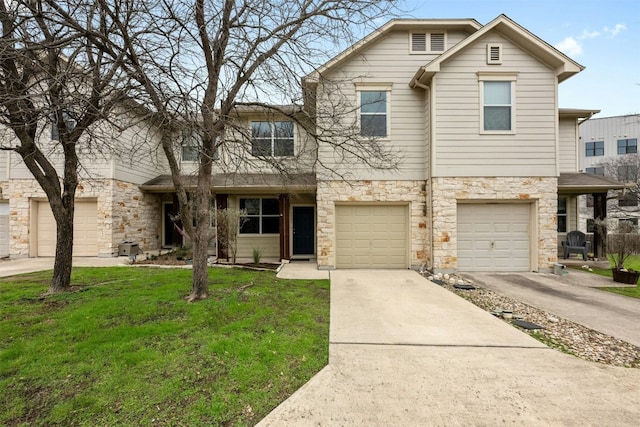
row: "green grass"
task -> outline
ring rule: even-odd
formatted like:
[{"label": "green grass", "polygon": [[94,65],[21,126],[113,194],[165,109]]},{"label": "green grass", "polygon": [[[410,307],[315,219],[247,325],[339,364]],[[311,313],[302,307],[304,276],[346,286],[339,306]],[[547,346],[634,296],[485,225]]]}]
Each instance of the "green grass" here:
[{"label": "green grass", "polygon": [[326,365],[328,358],[329,284],[326,280],[279,280],[274,273],[229,269],[210,269],[210,298],[190,305],[184,299],[190,291],[190,270],[168,269],[115,267],[111,268],[75,268],[71,280],[77,291],[40,298],[47,290],[51,271],[0,279],[0,425],[85,426],[126,425],[253,425]]},{"label": "green grass", "polygon": [[613,287],[597,288],[609,292],[615,293],[626,296],[636,298],[640,298],[640,286],[634,287]]},{"label": "green grass", "polygon": [[[636,298],[640,298],[640,287],[636,286],[637,287],[601,287],[597,289]],[[625,263],[626,268],[635,270],[640,272],[640,255],[632,255]],[[599,275],[607,277],[612,277],[612,272],[610,268],[592,268],[592,272]]]}]

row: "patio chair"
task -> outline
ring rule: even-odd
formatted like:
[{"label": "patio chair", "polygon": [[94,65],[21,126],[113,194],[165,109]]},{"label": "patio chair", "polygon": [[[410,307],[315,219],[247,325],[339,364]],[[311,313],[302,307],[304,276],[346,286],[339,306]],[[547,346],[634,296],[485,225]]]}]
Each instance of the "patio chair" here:
[{"label": "patio chair", "polygon": [[564,259],[568,258],[570,253],[575,253],[582,254],[584,260],[586,261],[588,257],[588,253],[591,247],[591,243],[586,239],[586,235],[580,231],[572,231],[567,233],[566,240],[562,242],[563,249],[564,253]]}]

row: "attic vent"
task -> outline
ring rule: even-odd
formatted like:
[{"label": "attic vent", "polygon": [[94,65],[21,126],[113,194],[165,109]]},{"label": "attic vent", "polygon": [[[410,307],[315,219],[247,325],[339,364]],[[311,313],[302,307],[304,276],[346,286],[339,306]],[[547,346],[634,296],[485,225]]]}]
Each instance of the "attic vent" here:
[{"label": "attic vent", "polygon": [[487,44],[487,64],[502,64],[502,46],[499,44]]},{"label": "attic vent", "polygon": [[430,50],[432,51],[443,52],[445,49],[445,34],[443,33],[432,33],[430,36]]},{"label": "attic vent", "polygon": [[424,33],[412,33],[411,36],[411,50],[414,52],[425,52],[426,50],[426,34]]}]

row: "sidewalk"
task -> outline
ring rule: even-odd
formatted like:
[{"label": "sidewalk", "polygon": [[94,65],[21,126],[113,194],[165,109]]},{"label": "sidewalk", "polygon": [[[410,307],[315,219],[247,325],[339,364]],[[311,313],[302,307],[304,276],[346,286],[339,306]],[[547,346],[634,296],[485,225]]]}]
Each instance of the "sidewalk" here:
[{"label": "sidewalk", "polygon": [[[36,258],[6,259],[0,260],[0,277],[5,277],[20,274],[53,269],[54,261],[54,257],[38,257]],[[96,267],[119,266],[130,265],[129,257],[73,257],[73,267]]]}]

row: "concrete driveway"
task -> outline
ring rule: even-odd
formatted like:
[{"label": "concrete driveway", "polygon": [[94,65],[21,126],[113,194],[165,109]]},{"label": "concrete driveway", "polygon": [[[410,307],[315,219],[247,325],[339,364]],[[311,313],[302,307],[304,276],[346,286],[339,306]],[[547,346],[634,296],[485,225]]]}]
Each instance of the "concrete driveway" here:
[{"label": "concrete driveway", "polygon": [[640,415],[640,370],[619,368],[587,362],[550,349],[482,310],[411,271],[353,270],[331,272],[330,364],[258,424],[262,426],[304,426],[479,425],[514,424],[529,425],[636,425]]},{"label": "concrete driveway", "polygon": [[640,299],[631,298],[596,289],[605,286],[620,286],[608,278],[577,270],[570,270],[562,276],[552,274],[532,273],[469,273],[462,276],[477,284],[584,326],[617,338],[640,347]]}]

